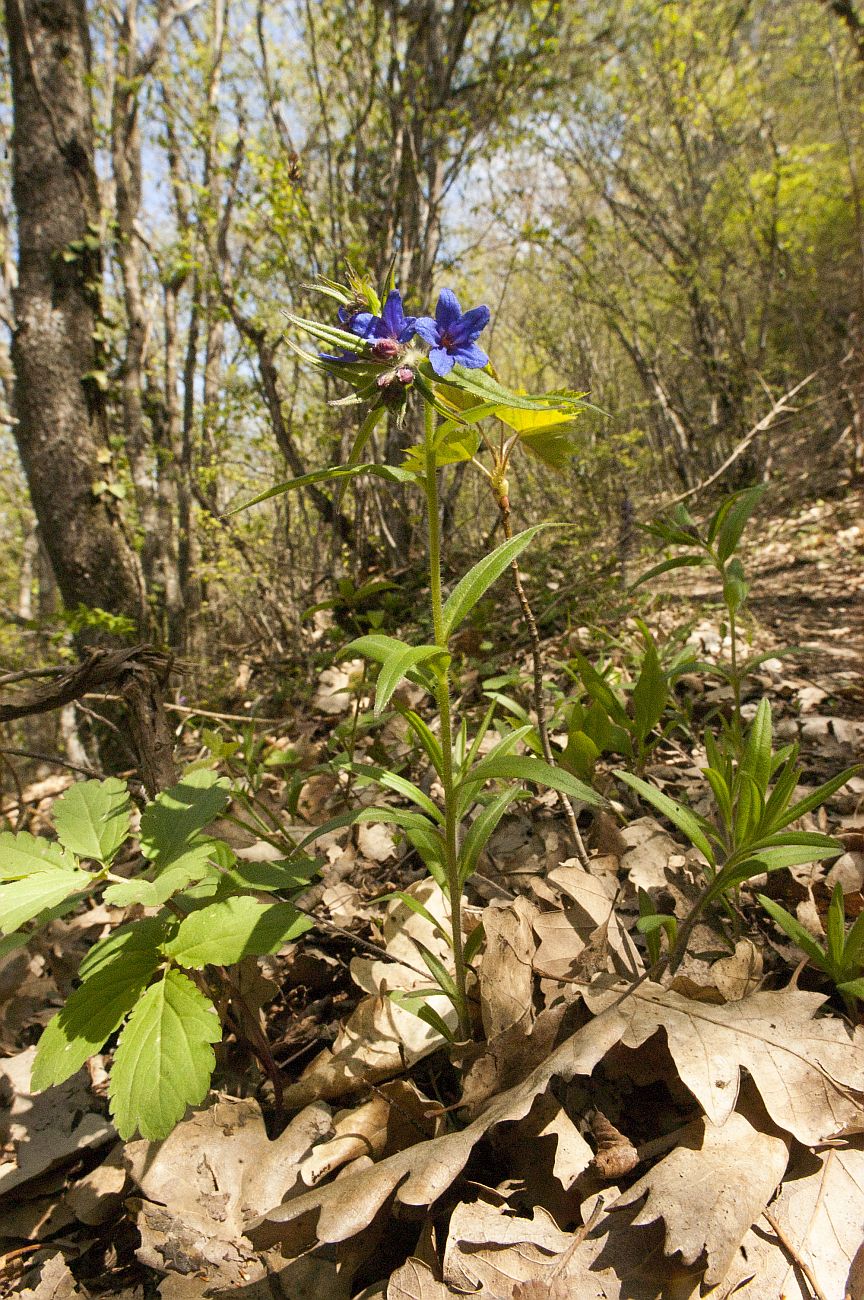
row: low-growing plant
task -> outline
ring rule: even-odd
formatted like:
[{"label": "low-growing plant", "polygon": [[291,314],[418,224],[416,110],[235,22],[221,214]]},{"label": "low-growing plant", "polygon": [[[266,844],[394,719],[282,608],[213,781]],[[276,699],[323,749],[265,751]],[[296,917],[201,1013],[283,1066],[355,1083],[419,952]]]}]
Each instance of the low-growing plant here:
[{"label": "low-growing plant", "polygon": [[569,769],[589,780],[601,755],[616,754],[632,760],[640,774],[657,746],[677,728],[685,729],[685,721],[680,711],[674,689],[676,679],[694,668],[695,652],[691,646],[677,647],[673,655],[661,657],[661,651],[647,626],[638,618],[637,624],[642,640],[641,653],[635,656],[633,676],[614,681],[610,665],[596,667],[581,651],[574,654],[572,672],[579,682],[584,693],[581,699],[571,700],[566,707],[567,744],[562,761]]},{"label": "low-growing plant", "polygon": [[774,749],[770,703],[762,699],[744,739],[740,755],[720,746],[710,731],[705,732],[707,764],[702,770],[715,812],[709,818],[676,801],[645,780],[627,771],[617,771],[615,775],[671,822],[685,835],[701,858],[706,882],[692,911],[682,920],[653,911],[647,895],[640,899],[640,931],[657,936],[664,929],[670,940],[669,966],[674,969],[682,959],[691,930],[702,911],[715,900],[727,904],[729,894],[746,881],[766,872],[837,856],[843,850],[838,840],[820,833],[790,830],[791,824],[819,807],[855,774],[857,767],[848,768],[803,798],[793,802],[800,775],[797,744]]},{"label": "low-growing plant", "polygon": [[[230,794],[228,781],[210,767],[190,767],[176,786],[160,794],[142,810],[138,833],[132,831],[132,805],[125,782],[115,778],[74,784],[54,805],[55,841],[25,832],[0,834],[0,923],[6,949],[26,943],[33,930],[93,899],[122,910],[138,903],[154,913],[114,928],[88,951],[77,972],[80,982],[40,1037],[31,1077],[34,1092],[65,1081],[118,1034],[109,1084],[110,1107],[119,1134],[127,1139],[136,1131],[153,1140],[167,1135],[189,1106],[205,1098],[215,1064],[214,1048],[227,1024],[256,1056],[273,1084],[279,1109],[281,1081],[256,1012],[247,1006],[238,983],[226,969],[246,958],[272,952],[309,929],[311,922],[290,899],[307,885],[316,863],[297,854],[291,861],[251,862],[238,860],[228,845],[206,829],[226,808]],[[260,902],[261,892],[273,894],[274,902]]]},{"label": "low-growing plant", "polygon": [[864,913],[860,914],[847,932],[845,921],[845,903],[842,885],[838,882],[834,888],[826,917],[825,931],[826,943],[824,948],[799,921],[778,903],[762,894],[758,895],[759,901],[775,922],[806,955],[813,964],[827,975],[842,996],[849,1011],[853,1010],[855,1000],[864,998]]},{"label": "low-growing plant", "polygon": [[728,634],[730,647],[729,662],[697,665],[704,671],[718,675],[729,684],[733,698],[733,711],[729,729],[730,742],[739,749],[743,741],[743,726],[741,713],[742,685],[747,676],[768,658],[785,653],[782,649],[741,659],[739,617],[750,592],[742,562],[737,553],[747,523],[764,494],[765,485],[757,485],[728,495],[716,509],[704,529],[700,531],[696,520],[683,503],[679,503],[667,518],[642,526],[643,530],[669,546],[686,548],[684,553],[665,559],[648,570],[633,584],[634,588],[670,571],[682,568],[713,567],[719,575],[728,624],[721,628],[721,638]]}]

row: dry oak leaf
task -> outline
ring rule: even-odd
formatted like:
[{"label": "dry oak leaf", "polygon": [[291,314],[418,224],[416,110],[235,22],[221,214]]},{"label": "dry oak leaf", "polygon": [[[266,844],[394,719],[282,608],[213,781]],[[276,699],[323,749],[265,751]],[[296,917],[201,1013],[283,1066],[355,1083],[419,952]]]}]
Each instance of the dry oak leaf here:
[{"label": "dry oak leaf", "polygon": [[[863,1122],[863,1098],[851,1094],[864,1092],[864,1030],[857,1028],[852,1035],[841,1020],[832,1017],[815,1019],[825,996],[795,989],[756,993],[740,1001],[718,1006],[693,1001],[648,981],[635,989],[616,1011],[628,1023],[620,1041],[625,1047],[638,1047],[663,1028],[679,1075],[714,1125],[724,1125],[736,1105],[742,1067],[750,1073],[774,1122],[806,1145],[816,1145]],[[600,992],[596,986],[583,994],[588,1007],[597,1014],[612,1006],[624,990],[619,987]]]},{"label": "dry oak leaf", "polygon": [[386,1300],[450,1300],[463,1294],[454,1291],[444,1283],[436,1280],[430,1268],[421,1260],[411,1257],[390,1276],[386,1291]]},{"label": "dry oak leaf", "polygon": [[509,1300],[517,1284],[550,1274],[557,1260],[567,1249],[571,1241],[570,1235],[560,1230],[552,1217],[541,1207],[535,1207],[531,1220],[507,1213],[505,1207],[481,1201],[458,1204],[451,1217],[443,1265],[444,1280],[459,1292],[479,1294],[486,1300]]},{"label": "dry oak leaf", "polygon": [[210,1107],[190,1114],[163,1142],[136,1141],[126,1145],[125,1154],[130,1175],[148,1199],[140,1202],[137,1225],[142,1235],[141,1261],[164,1272],[175,1263],[181,1271],[199,1270],[229,1285],[248,1280],[256,1270],[253,1251],[243,1235],[246,1223],[259,1213],[261,1205],[280,1201],[299,1184],[301,1163],[314,1143],[332,1130],[330,1110],[321,1102],[302,1111],[275,1142],[268,1139],[258,1102],[223,1098]]},{"label": "dry oak leaf", "polygon": [[483,1027],[486,1039],[492,1039],[518,1023],[525,1023],[527,1033],[533,1020],[533,984],[532,959],[536,946],[531,924],[540,912],[526,897],[517,897],[514,902],[492,903],[484,909],[483,920],[486,942],[480,973],[480,996]]},{"label": "dry oak leaf", "polygon": [[[849,1294],[856,1300],[864,1298],[864,1281],[860,1259],[856,1263],[864,1238],[864,1150],[858,1145],[845,1148],[836,1148],[806,1157],[812,1163],[818,1160],[818,1165],[808,1175],[787,1179],[770,1211],[793,1244],[800,1257],[809,1264],[826,1295],[840,1297]],[[795,1270],[789,1265],[789,1275]]]},{"label": "dry oak leaf", "polygon": [[665,1250],[668,1256],[680,1251],[683,1264],[694,1265],[704,1252],[708,1261],[704,1282],[714,1286],[723,1280],[748,1229],[755,1223],[779,1185],[788,1164],[789,1140],[757,1130],[742,1114],[734,1111],[720,1128],[701,1118],[686,1128],[677,1146],[613,1204],[611,1212],[647,1198],[632,1225],[643,1226],[661,1217],[665,1225]]},{"label": "dry oak leaf", "polygon": [[363,1170],[317,1188],[269,1211],[247,1233],[259,1247],[285,1242],[290,1253],[297,1253],[316,1240],[323,1243],[340,1242],[361,1232],[395,1191],[397,1201],[408,1206],[429,1206],[445,1192],[464,1167],[476,1143],[496,1124],[521,1120],[529,1113],[535,1098],[544,1091],[553,1077],[571,1078],[577,1074],[588,1076],[627,1029],[627,1022],[615,1008],[589,1022],[568,1039],[520,1083],[494,1099],[479,1117],[464,1129],[421,1142]]}]

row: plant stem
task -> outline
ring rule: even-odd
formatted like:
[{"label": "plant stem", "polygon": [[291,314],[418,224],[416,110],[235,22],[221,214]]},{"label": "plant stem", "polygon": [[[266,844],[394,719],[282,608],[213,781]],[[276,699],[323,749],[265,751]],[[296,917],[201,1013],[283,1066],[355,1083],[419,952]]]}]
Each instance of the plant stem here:
[{"label": "plant stem", "polygon": [[734,720],[736,743],[740,742],[742,734],[741,715],[741,684],[738,671],[737,656],[737,632],[735,611],[729,603],[727,607],[729,616],[730,654],[730,668],[732,681],[734,704]]},{"label": "plant stem", "polygon": [[[551,766],[556,766],[548,732],[542,671],[542,650],[536,621],[521,579],[521,573],[517,558],[511,564],[516,592],[529,634],[533,667],[533,691],[535,711],[544,759]],[[589,858],[578,825],[575,810],[567,795],[559,791],[559,801],[564,811],[579,861],[585,868],[589,867]],[[508,495],[502,495],[497,499],[506,540],[512,539],[511,515]]]},{"label": "plant stem", "polygon": [[[461,921],[462,895],[458,861],[459,837],[454,789],[451,703],[449,688],[449,669],[436,670],[436,699],[440,721],[442,760],[441,783],[444,791],[445,837],[445,864],[450,905],[455,978],[458,1000],[456,1004],[461,1039],[469,1041],[472,1036],[468,1000]],[[425,485],[428,519],[430,588],[435,643],[447,651],[447,637],[444,630],[441,579],[440,527],[436,460],[434,445],[436,418],[432,407],[425,405]]]}]

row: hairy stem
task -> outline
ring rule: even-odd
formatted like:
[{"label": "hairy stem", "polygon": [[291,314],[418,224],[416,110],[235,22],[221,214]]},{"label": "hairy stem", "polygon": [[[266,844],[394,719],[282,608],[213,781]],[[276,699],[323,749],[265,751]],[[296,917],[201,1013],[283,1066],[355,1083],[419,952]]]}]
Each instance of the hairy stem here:
[{"label": "hairy stem", "polygon": [[[511,564],[516,592],[529,635],[532,657],[534,706],[544,759],[551,766],[556,766],[554,755],[549,738],[545,706],[545,698],[542,674],[542,650],[536,621],[523,585],[518,560],[514,559]],[[558,798],[566,817],[577,855],[581,864],[587,868],[589,864],[588,854],[579,829],[575,810],[568,796],[559,791]],[[506,540],[512,539],[512,531],[509,498],[503,494],[498,500]]]},{"label": "hairy stem", "polygon": [[[457,821],[453,766],[452,723],[448,668],[436,671],[436,699],[440,720],[442,759],[441,783],[444,791],[445,839],[445,863],[451,914],[452,937],[460,1037],[467,1042],[472,1036],[468,1000],[461,921],[462,889],[459,877],[459,829]],[[430,588],[435,644],[447,650],[447,637],[444,630],[441,579],[440,528],[437,471],[434,443],[436,416],[428,404],[425,409],[425,485],[428,519]]]}]

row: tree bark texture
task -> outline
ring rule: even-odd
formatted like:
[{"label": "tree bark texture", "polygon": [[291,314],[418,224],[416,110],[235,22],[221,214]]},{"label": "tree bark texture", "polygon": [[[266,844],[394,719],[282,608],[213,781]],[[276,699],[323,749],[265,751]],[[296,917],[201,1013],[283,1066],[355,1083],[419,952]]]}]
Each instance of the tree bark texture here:
[{"label": "tree bark texture", "polygon": [[64,602],[71,608],[80,603],[130,617],[142,632],[147,622],[144,588],[137,556],[124,535],[118,506],[109,493],[94,493],[94,483],[106,476],[97,454],[107,447],[107,425],[99,340],[101,263],[98,235],[99,196],[93,161],[93,129],[89,87],[90,53],[85,0],[6,0],[13,92],[13,193],[18,220],[19,276],[14,298],[16,320],[12,351],[15,380],[16,439],[42,533]]}]

